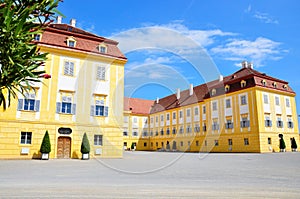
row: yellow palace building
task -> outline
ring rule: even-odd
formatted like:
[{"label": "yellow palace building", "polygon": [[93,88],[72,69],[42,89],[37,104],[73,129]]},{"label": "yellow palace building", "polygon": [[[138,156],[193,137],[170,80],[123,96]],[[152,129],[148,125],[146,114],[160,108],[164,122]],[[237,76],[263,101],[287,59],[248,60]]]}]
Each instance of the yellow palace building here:
[{"label": "yellow palace building", "polygon": [[149,138],[148,135],[148,119],[149,113],[153,104],[153,100],[148,100],[135,98],[131,98],[125,97],[124,100],[124,111],[123,134],[123,142],[124,150],[131,150],[132,144],[134,148],[135,149],[139,149],[142,147],[148,148],[147,144],[150,144],[147,142],[139,142],[140,137],[141,138]]},{"label": "yellow palace building", "polygon": [[297,118],[295,98],[295,93],[290,87],[287,82],[267,75],[254,70],[251,63],[243,62],[240,70],[226,77],[221,76],[216,80],[194,87],[191,85],[189,89],[182,91],[178,90],[177,94],[174,94],[155,101],[149,113],[148,119],[149,123],[147,136],[141,136],[139,142],[137,150],[157,150],[203,152],[279,152],[279,137],[282,136],[286,144],[286,151],[291,151],[291,139],[295,138],[296,142],[299,142],[298,122]]},{"label": "yellow palace building", "polygon": [[49,53],[44,69],[51,77],[33,85],[33,90],[25,96],[20,95],[7,110],[0,112],[0,158],[8,159],[12,158],[25,159],[41,157],[39,151],[44,133],[48,130],[51,143],[51,149],[50,158],[81,158],[80,148],[83,134],[87,133],[91,148],[91,157],[122,157],[123,141],[122,126],[123,122],[124,68],[127,59],[117,47],[118,42],[86,32],[76,27],[76,21],[72,19],[70,24],[62,24],[60,16],[56,24],[51,24],[43,33],[34,37],[41,51]]}]

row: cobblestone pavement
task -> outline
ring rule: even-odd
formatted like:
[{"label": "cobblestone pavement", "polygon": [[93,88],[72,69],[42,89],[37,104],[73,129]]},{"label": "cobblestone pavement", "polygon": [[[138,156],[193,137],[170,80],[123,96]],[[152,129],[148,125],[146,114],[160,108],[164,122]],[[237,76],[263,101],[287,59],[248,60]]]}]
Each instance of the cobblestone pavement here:
[{"label": "cobblestone pavement", "polygon": [[0,160],[0,198],[300,198],[300,153],[244,154],[216,154],[149,152],[136,152],[124,152],[123,159],[92,159],[87,161],[79,160],[51,160],[47,161],[35,160]]}]

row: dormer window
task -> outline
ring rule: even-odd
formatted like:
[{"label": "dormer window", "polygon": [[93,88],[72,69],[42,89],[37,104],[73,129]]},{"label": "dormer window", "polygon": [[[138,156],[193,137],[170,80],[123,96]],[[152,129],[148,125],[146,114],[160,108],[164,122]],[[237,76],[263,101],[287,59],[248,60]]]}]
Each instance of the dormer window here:
[{"label": "dormer window", "polygon": [[263,86],[266,86],[266,82],[267,81],[263,80],[261,81]]},{"label": "dormer window", "polygon": [[41,41],[41,34],[35,34],[34,37],[34,41]]},{"label": "dormer window", "polygon": [[286,91],[287,89],[287,85],[283,85],[283,87]]},{"label": "dormer window", "polygon": [[212,89],[212,90],[211,94],[212,92],[212,96],[216,95],[216,89]]},{"label": "dormer window", "polygon": [[102,44],[98,46],[98,51],[101,53],[107,53],[107,47],[104,45]]},{"label": "dormer window", "polygon": [[272,84],[274,88],[277,88],[277,83],[275,82]]},{"label": "dormer window", "polygon": [[227,84],[225,87],[225,92],[229,92],[230,88],[229,84],[228,86]]},{"label": "dormer window", "polygon": [[67,40],[67,46],[71,47],[75,47],[76,45],[76,41],[74,37],[68,37]]},{"label": "dormer window", "polygon": [[241,88],[247,87],[246,86],[246,82],[247,81],[243,80],[241,82]]}]

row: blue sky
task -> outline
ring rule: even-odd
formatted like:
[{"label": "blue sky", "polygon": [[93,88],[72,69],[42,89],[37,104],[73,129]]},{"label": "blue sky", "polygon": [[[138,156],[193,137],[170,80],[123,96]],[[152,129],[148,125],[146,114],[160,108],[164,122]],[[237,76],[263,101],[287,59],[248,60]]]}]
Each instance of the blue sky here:
[{"label": "blue sky", "polygon": [[[213,0],[209,1],[193,0],[113,0],[107,1],[87,0],[83,1],[75,0],[63,0],[58,9],[67,17],[63,19],[63,23],[68,23],[72,17],[78,21],[76,26],[99,35],[115,39],[120,42],[119,46],[128,58],[128,62],[125,67],[125,96],[154,99],[176,92],[176,88],[187,89],[189,84],[198,85],[216,78],[221,74],[225,76],[237,71],[240,67],[240,61],[247,60],[253,62],[255,69],[281,79],[288,81],[296,93],[300,93],[299,65],[300,61],[300,40],[299,36],[300,22],[300,3],[296,0],[226,0]],[[298,114],[300,114],[300,99],[297,95]]]}]

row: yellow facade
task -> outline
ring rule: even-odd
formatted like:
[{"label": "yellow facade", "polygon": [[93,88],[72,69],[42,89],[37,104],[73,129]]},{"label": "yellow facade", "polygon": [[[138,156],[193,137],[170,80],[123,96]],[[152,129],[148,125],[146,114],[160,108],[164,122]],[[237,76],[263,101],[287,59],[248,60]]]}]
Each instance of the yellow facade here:
[{"label": "yellow facade", "polygon": [[[291,143],[290,139],[294,137],[298,143],[299,139],[298,124],[296,109],[295,93],[277,89],[256,85],[246,87],[246,81],[249,85],[252,80],[247,80],[239,79],[235,86],[241,84],[241,88],[231,92],[224,92],[218,95],[214,95],[212,91],[210,96],[198,102],[177,107],[154,112],[149,115],[149,125],[148,132],[150,132],[148,137],[140,138],[138,150],[156,150],[179,151],[204,152],[279,152],[279,134],[282,134],[286,144],[286,151],[291,151]],[[266,126],[266,118],[270,118],[272,125],[271,127]],[[221,82],[223,89],[231,87]],[[268,101],[264,102],[264,95],[268,95]],[[282,126],[278,126],[278,120],[281,121]],[[186,99],[193,96],[184,95]],[[154,103],[162,106],[159,101]],[[244,70],[254,70],[249,67]],[[168,96],[162,101],[172,97]],[[177,97],[178,104],[181,99]],[[206,131],[203,130],[206,125]],[[270,79],[271,82],[276,80]],[[286,100],[289,101],[287,106]]]},{"label": "yellow facade", "polygon": [[[109,54],[102,54],[85,51],[79,48],[75,49],[64,47],[59,47],[43,42],[39,44],[41,51],[49,53],[44,70],[53,77],[49,79],[44,79],[42,83],[34,84],[35,92],[27,99],[32,99],[33,104],[30,108],[30,102],[26,100],[23,96],[19,95],[19,99],[15,99],[10,107],[5,111],[0,111],[0,159],[23,159],[40,158],[41,155],[39,151],[45,131],[48,130],[51,144],[51,149],[50,158],[81,158],[80,148],[83,134],[87,133],[91,148],[90,157],[122,157],[123,140],[122,133],[123,114],[124,68],[126,61],[126,57],[116,57]],[[97,72],[99,65],[105,67],[105,71],[102,71],[105,77],[100,80]],[[81,36],[74,33],[77,41],[78,46],[80,44]],[[64,143],[64,140],[70,141],[70,143]],[[64,32],[60,32],[65,39]]]},{"label": "yellow facade", "polygon": [[147,123],[148,119],[148,115],[134,114],[128,111],[127,110],[124,114],[123,135],[123,146],[124,150],[132,150],[131,146],[134,145],[134,150],[143,150],[144,148],[148,148],[148,143],[145,144],[139,141],[141,139],[145,137],[148,137],[148,125]]}]

